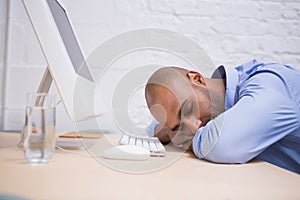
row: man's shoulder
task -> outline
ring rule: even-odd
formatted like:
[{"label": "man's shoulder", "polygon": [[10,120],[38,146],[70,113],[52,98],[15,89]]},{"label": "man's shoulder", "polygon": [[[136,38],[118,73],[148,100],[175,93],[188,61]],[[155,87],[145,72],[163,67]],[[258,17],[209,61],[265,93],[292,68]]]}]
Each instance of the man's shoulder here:
[{"label": "man's shoulder", "polygon": [[292,67],[287,65],[282,64],[273,62],[274,63],[263,63],[256,60],[253,60],[249,62],[239,66],[234,69],[237,70],[237,71],[239,75],[239,79],[240,83],[245,81],[251,77],[255,76],[256,74],[265,73],[271,75],[275,75],[281,79],[282,80],[292,79],[295,75],[297,79],[300,78],[300,72]]}]

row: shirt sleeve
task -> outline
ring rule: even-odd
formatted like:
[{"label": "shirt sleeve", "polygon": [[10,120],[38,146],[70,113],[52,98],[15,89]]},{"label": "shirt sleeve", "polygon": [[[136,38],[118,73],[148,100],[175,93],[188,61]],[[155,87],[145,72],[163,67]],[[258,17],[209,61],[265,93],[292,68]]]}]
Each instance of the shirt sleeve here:
[{"label": "shirt sleeve", "polygon": [[244,163],[255,157],[262,152],[268,147],[299,127],[299,117],[296,111],[297,107],[294,101],[289,97],[284,85],[276,75],[263,74],[251,77],[241,88],[239,92],[239,99],[235,105],[228,110],[209,122],[205,126],[200,128],[193,138],[193,148],[195,155],[199,158],[219,163]]},{"label": "shirt sleeve", "polygon": [[150,137],[154,137],[155,131],[155,127],[160,124],[159,123],[157,120],[153,120],[150,125],[146,128],[146,132]]}]

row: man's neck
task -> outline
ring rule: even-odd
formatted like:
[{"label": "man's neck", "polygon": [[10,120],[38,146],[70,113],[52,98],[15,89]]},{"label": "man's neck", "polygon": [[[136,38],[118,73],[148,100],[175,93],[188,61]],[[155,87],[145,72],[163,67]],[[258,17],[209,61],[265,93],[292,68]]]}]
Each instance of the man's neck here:
[{"label": "man's neck", "polygon": [[226,79],[207,79],[206,81],[210,92],[211,104],[211,118],[214,118],[225,111],[225,102],[226,84]]}]

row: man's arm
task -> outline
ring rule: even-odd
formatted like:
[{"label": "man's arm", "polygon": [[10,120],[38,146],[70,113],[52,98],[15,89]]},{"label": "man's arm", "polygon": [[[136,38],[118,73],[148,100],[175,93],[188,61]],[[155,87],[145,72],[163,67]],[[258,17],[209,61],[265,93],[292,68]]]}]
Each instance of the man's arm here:
[{"label": "man's arm", "polygon": [[158,121],[154,120],[147,128],[147,130],[146,130],[149,136],[154,136],[158,138],[163,144],[167,144],[171,142],[172,138],[175,136],[176,132],[177,131],[172,131],[171,129],[160,124],[159,123]]},{"label": "man's arm", "polygon": [[[245,91],[240,91],[241,99],[231,108],[214,119],[208,122],[206,126],[200,128],[193,139],[193,148],[194,152],[197,157],[220,163],[244,163],[250,160],[262,152],[268,147],[281,139],[299,127],[299,117],[297,113],[295,102],[290,99],[282,84],[278,84],[278,88],[271,90],[268,84],[272,84],[277,81],[278,83],[278,76],[262,74],[251,78],[249,82],[244,85]],[[268,83],[261,83],[262,80],[268,81]],[[258,78],[257,76],[266,76]]]},{"label": "man's arm", "polygon": [[162,125],[161,126],[160,124],[155,127],[155,137],[158,137],[160,141],[164,144],[167,144],[171,142],[171,136],[169,136],[173,134],[173,133],[171,129]]}]

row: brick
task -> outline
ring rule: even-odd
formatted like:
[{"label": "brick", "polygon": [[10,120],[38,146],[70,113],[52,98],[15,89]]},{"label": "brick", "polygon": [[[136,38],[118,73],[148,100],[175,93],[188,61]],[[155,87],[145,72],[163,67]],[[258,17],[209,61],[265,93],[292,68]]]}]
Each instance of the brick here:
[{"label": "brick", "polygon": [[16,64],[24,61],[24,52],[25,30],[25,26],[18,22],[19,21],[11,20],[10,23],[10,29],[11,31],[10,36],[9,53],[8,51],[9,57],[8,63]]},{"label": "brick", "polygon": [[24,106],[24,105],[26,98],[26,93],[28,92],[32,92],[36,91],[38,87],[44,71],[44,68],[29,68],[32,66],[25,66],[27,65],[21,66],[19,65],[16,67],[10,65],[8,70],[7,85],[7,95],[6,99],[7,103],[6,106],[9,108],[20,107]]},{"label": "brick", "polygon": [[183,0],[185,1],[179,0],[168,0],[168,2],[167,6],[170,6],[175,14],[178,15],[195,15],[197,13],[196,4],[196,0]]},{"label": "brick", "polygon": [[[282,36],[286,35],[287,29],[285,27],[289,26],[283,22],[279,20],[267,20],[261,23],[260,24],[258,28],[260,28],[261,32],[261,34],[265,35],[276,36]],[[290,24],[288,25],[290,26]],[[288,27],[290,28],[292,27]]]},{"label": "brick", "polygon": [[217,17],[212,23],[212,25],[213,29],[219,33],[226,34],[234,34],[251,35],[256,33],[257,27],[257,22],[251,19],[241,18],[236,19],[234,18],[221,18]]},{"label": "brick", "polygon": [[259,42],[261,46],[263,52],[268,53],[266,54],[272,55],[276,50],[280,49],[280,43],[278,42],[278,38],[276,37],[264,37],[260,38]]},{"label": "brick", "polygon": [[281,39],[278,41],[280,45],[280,48],[274,52],[279,53],[284,53],[293,55],[298,56],[300,55],[300,38],[294,38],[292,39],[287,40],[285,39]]},{"label": "brick", "polygon": [[240,36],[232,37],[232,36],[227,38],[222,41],[222,46],[225,46],[226,48],[226,52],[229,53],[239,53],[250,54],[259,49],[259,45],[256,38],[252,37],[238,37]]},{"label": "brick", "polygon": [[165,0],[161,0],[159,1],[150,1],[149,8],[150,10],[153,14],[158,13],[172,13],[172,9],[171,8],[167,3]]},{"label": "brick", "polygon": [[84,3],[83,3],[79,0],[74,0],[70,1],[66,1],[65,6],[72,22],[73,21],[84,23],[91,23],[97,24],[97,22],[105,20],[109,20],[110,13],[114,12],[116,9],[113,5],[113,1],[91,1]]},{"label": "brick", "polygon": [[25,118],[24,112],[24,108],[16,108],[10,109],[6,108],[5,111],[5,117],[4,121],[5,123],[3,126],[3,130],[6,131],[16,131],[21,130],[24,124]]},{"label": "brick", "polygon": [[[207,34],[211,33],[211,19],[209,18],[202,18],[182,17],[180,21],[176,21],[174,24],[176,31],[178,31],[181,33],[188,33],[191,35],[195,36],[198,34],[203,33],[207,33]],[[193,24],[193,26],[190,25]]]},{"label": "brick", "polygon": [[45,60],[43,56],[42,52],[35,36],[33,30],[31,26],[27,20],[19,20],[19,21],[14,19],[10,21],[10,25],[11,29],[10,38],[9,51],[10,49],[9,56],[9,61],[12,65],[16,65],[20,64],[22,65],[26,63],[28,64],[32,64],[34,66],[38,64],[43,65],[45,65]]},{"label": "brick", "polygon": [[299,30],[300,26],[300,22],[299,20],[297,21],[287,21],[281,24],[282,28],[283,29],[285,34],[283,35],[291,37],[292,36],[296,37],[300,37]]},{"label": "brick", "polygon": [[282,11],[283,5],[278,2],[262,2],[260,5],[262,19],[274,19],[278,20],[279,19],[282,17]]},{"label": "brick", "polygon": [[250,18],[255,19],[260,17],[260,9],[259,4],[255,1],[245,1],[247,2],[239,1],[223,1],[214,7],[216,7],[216,11],[215,13],[211,13],[217,16],[231,17],[244,18]]},{"label": "brick", "polygon": [[290,54],[279,54],[278,57],[280,57],[282,63],[284,63],[293,67],[299,70],[300,72],[300,54],[296,55]]},{"label": "brick", "polygon": [[6,20],[7,13],[7,9],[6,11],[7,5],[7,1],[5,0],[0,0],[0,6],[1,4],[0,9],[0,18],[1,20],[0,21],[4,20],[5,18]]},{"label": "brick", "polygon": [[[211,58],[216,65],[223,64],[229,66],[236,66],[255,58],[267,62],[275,61],[289,64],[293,66],[300,66],[300,34],[299,30],[300,24],[300,2],[296,0],[238,0],[234,1],[214,0],[125,0],[102,1],[91,0],[83,4],[81,0],[63,0],[69,13],[76,34],[86,57],[103,42],[118,34],[135,29],[150,27],[160,28],[172,30],[191,38],[199,44]],[[9,57],[9,79],[8,86],[9,90],[5,97],[9,100],[7,104],[9,119],[15,119],[7,122],[8,127],[15,129],[19,126],[16,121],[23,120],[23,111],[18,114],[22,102],[18,97],[24,91],[37,87],[38,80],[31,80],[33,75],[40,76],[45,66],[45,62],[27,18],[21,1],[12,1],[12,10],[10,19],[11,27],[11,39]],[[133,54],[126,59],[120,59],[110,73],[119,77],[133,66],[143,65],[141,63],[161,62],[162,64],[175,63],[185,66],[185,64],[180,62],[173,57],[157,52],[152,55],[144,53],[139,57]],[[0,49],[3,49],[3,36],[6,0],[0,0]],[[62,107],[57,116],[60,128],[64,127],[64,121],[71,130],[74,124],[68,122],[68,118]],[[114,85],[105,89],[105,101],[109,106],[111,98]],[[110,128],[115,129],[111,117],[107,117],[105,122]],[[135,113],[145,108],[140,104],[133,114],[134,120],[138,120]],[[104,80],[111,81],[113,77],[109,76]],[[2,66],[0,62],[0,76]]]},{"label": "brick", "polygon": [[[3,46],[7,43],[5,42],[6,38],[6,20],[2,20],[1,22],[0,20],[0,45],[1,43],[0,50],[0,64],[3,64],[5,53],[4,55],[5,46]],[[0,76],[1,78],[1,73]]]},{"label": "brick", "polygon": [[283,17],[285,19],[299,20],[300,18],[300,2],[287,2],[283,4],[284,8]]},{"label": "brick", "polygon": [[9,19],[16,20],[23,20],[25,15],[26,17],[27,18],[25,9],[23,5],[22,1],[10,1],[10,12],[11,12],[9,17],[11,18]]},{"label": "brick", "polygon": [[267,37],[269,38],[264,38],[260,40],[260,42],[264,51],[269,53],[270,54],[276,54],[276,55],[284,53],[287,54],[291,54],[296,56],[298,53],[300,56],[300,47],[299,49],[300,43],[300,38],[294,39],[288,39],[273,37]]},{"label": "brick", "polygon": [[[2,70],[4,62],[3,64],[5,54],[4,53],[5,45],[4,47],[6,36],[6,27],[8,18],[7,17],[6,7],[7,1],[3,0],[0,0],[0,33],[0,66],[1,64],[0,73],[0,77],[2,77],[1,68]],[[1,92],[1,87],[0,90]]]},{"label": "brick", "polygon": [[260,17],[260,7],[258,3],[254,1],[249,1],[251,2],[246,2],[242,3],[238,2],[235,3],[236,12],[236,16],[241,17],[243,17],[255,19],[259,19]]},{"label": "brick", "polygon": [[[226,9],[220,9],[220,3],[218,3],[214,1],[197,1],[197,15],[202,16],[207,16],[212,17],[216,15],[226,15],[226,11],[229,11],[225,8]],[[224,4],[221,5],[224,6]]]}]

